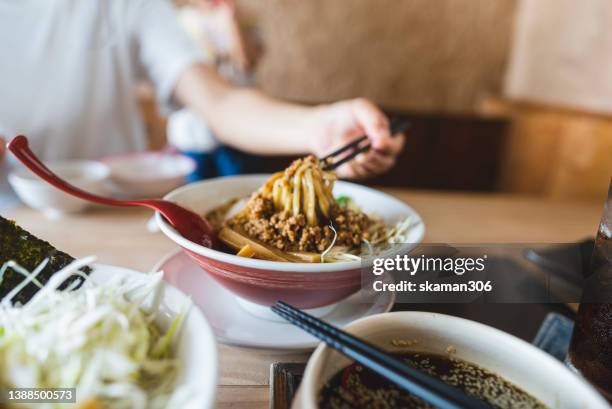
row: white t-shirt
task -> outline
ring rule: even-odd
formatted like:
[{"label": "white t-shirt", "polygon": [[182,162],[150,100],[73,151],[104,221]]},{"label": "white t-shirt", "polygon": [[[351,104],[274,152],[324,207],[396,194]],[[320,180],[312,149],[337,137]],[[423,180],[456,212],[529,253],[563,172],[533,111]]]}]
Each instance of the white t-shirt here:
[{"label": "white t-shirt", "polygon": [[[143,78],[149,78],[155,86],[158,103],[162,111],[166,113],[172,108],[172,92],[179,75],[189,66],[201,60],[198,50],[178,24],[173,6],[167,0],[0,0],[0,134],[8,139],[18,134],[24,134],[29,137],[33,151],[47,161],[74,158],[95,158],[114,153],[144,149],[146,145],[145,131],[141,118],[135,92],[136,83]],[[0,175],[0,186],[4,175]]]}]

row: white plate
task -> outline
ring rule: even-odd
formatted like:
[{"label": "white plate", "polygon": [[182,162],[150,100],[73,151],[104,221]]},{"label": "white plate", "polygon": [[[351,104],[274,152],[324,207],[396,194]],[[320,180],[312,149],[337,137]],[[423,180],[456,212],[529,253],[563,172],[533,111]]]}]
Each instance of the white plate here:
[{"label": "white plate", "polygon": [[[177,358],[182,364],[181,374],[177,380],[177,386],[183,386],[193,393],[189,401],[183,409],[209,409],[214,407],[217,382],[217,373],[218,365],[216,344],[212,330],[201,312],[193,306],[186,316],[175,345]],[[167,328],[175,316],[181,312],[187,300],[185,294],[168,284],[164,284],[163,291],[162,305],[156,320],[158,325],[163,328]],[[124,277],[143,274],[129,269],[108,265],[94,264],[91,279],[94,283],[103,283],[115,276]]]},{"label": "white plate", "polygon": [[[164,280],[171,284],[190,296],[206,317],[218,339],[221,343],[239,346],[293,350],[305,350],[312,349],[318,345],[319,341],[302,330],[290,324],[259,318],[245,311],[239,304],[235,296],[217,283],[185,254],[180,250],[165,257],[154,267],[153,271],[164,271]],[[374,304],[364,303],[361,293],[357,293],[342,301],[328,314],[322,318],[333,325],[342,327],[357,319],[390,311],[395,297],[390,292],[378,297]]]}]

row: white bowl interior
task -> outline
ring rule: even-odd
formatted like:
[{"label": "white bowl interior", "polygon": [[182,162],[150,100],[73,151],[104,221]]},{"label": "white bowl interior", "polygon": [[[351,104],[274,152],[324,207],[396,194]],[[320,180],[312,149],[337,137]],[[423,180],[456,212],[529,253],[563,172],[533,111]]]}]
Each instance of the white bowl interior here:
[{"label": "white bowl interior", "polygon": [[[20,167],[11,172],[8,176],[9,182],[21,200],[30,207],[44,211],[53,217],[64,213],[77,212],[89,206],[90,203],[63,192],[41,179],[26,168]],[[53,172],[70,183],[89,192],[100,194],[106,193],[106,182],[110,173],[109,168],[102,163],[94,161],[67,161],[52,163],[48,165]]]},{"label": "white bowl interior", "polygon": [[[165,199],[173,201],[202,215],[232,199],[246,197],[258,189],[271,175],[244,175],[218,178],[186,185],[166,195]],[[416,211],[401,201],[391,196],[371,188],[339,180],[335,185],[334,192],[335,197],[344,196],[351,197],[365,212],[380,215],[389,225],[393,224],[410,216],[413,220],[413,226],[408,242],[413,243],[418,243],[423,239],[425,228],[423,221]],[[360,261],[318,264],[304,263],[277,262],[240,257],[210,249],[196,244],[184,238],[157,213],[156,218],[158,224],[163,232],[178,244],[198,254],[234,264],[249,267],[282,271],[317,272],[337,271],[360,268]]]},{"label": "white bowl interior", "polygon": [[[104,164],[99,162],[93,161],[77,160],[73,161],[56,162],[46,165],[61,178],[77,186],[81,183],[92,181],[98,181],[107,178],[110,172],[109,168]],[[43,184],[51,188],[56,189],[26,168],[21,167],[12,172],[15,178],[28,182]]]},{"label": "white bowl interior", "polygon": [[122,155],[105,158],[103,161],[111,167],[113,177],[126,180],[145,181],[156,181],[167,179],[182,178],[194,171],[195,167],[193,160],[183,155],[158,152],[145,152],[129,155]]},{"label": "white bowl interior", "polygon": [[[217,381],[218,361],[215,337],[210,326],[197,307],[193,304],[185,319],[180,334],[176,340],[174,347],[178,358],[182,364],[182,371],[177,382],[177,386],[185,386],[193,395],[185,409],[209,409],[214,407]],[[179,314],[181,310],[188,300],[187,296],[171,285],[163,283],[163,296],[161,313],[156,322],[162,329],[167,329],[175,316]],[[103,265],[94,265],[94,270],[91,276],[92,280],[97,283],[103,282],[116,275],[124,275],[143,274],[125,268]],[[95,272],[98,266],[104,274]]]},{"label": "white bowl interior", "polygon": [[[373,316],[356,321],[346,327],[348,331],[388,351],[406,351],[410,350],[441,354],[447,354],[447,348],[452,347],[456,352],[456,357],[478,365],[499,375],[531,394],[549,407],[554,409],[587,408],[609,408],[608,404],[593,388],[555,359],[531,345],[511,335],[476,322],[446,315],[426,312],[396,312]],[[351,361],[336,351],[321,344],[315,351],[308,363],[300,390],[300,409],[315,409],[319,391],[330,378]],[[393,347],[391,340],[404,340],[417,343],[408,347]]]}]

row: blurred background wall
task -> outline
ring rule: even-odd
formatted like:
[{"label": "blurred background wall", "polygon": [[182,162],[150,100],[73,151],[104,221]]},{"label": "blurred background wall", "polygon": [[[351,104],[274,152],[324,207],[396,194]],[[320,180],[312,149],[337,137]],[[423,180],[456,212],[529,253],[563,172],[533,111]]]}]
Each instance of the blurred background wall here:
[{"label": "blurred background wall", "polygon": [[[359,96],[371,98],[388,112],[410,118],[414,125],[408,137],[406,149],[396,168],[389,174],[368,183],[421,188],[516,192],[565,198],[603,198],[612,173],[612,5],[608,0],[435,0],[353,0],[349,1],[301,0],[237,0],[237,11],[245,25],[256,29],[263,45],[263,56],[256,69],[256,83],[267,92],[285,99],[312,104]],[[154,140],[163,141],[163,123],[155,116],[153,104],[145,98],[143,104]],[[266,161],[265,172],[283,166],[290,157]]]},{"label": "blurred background wall", "polygon": [[339,1],[315,0],[238,0],[239,10],[258,23],[266,50],[257,71],[259,83],[267,91],[279,97],[305,102],[331,101],[361,95],[372,99],[389,109],[407,111],[451,113],[474,113],[482,96],[501,92],[508,55],[516,5],[515,0],[361,0]]}]

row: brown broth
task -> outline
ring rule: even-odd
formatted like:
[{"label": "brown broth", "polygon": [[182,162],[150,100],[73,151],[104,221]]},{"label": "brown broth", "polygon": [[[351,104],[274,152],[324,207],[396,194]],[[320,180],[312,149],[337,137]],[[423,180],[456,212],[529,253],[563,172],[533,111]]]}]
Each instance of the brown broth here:
[{"label": "brown broth", "polygon": [[[449,384],[457,387],[469,394],[485,401],[495,408],[503,408],[546,409],[544,405],[526,392],[499,376],[475,365],[453,357],[424,353],[408,352],[397,354],[397,357],[416,367],[425,371]],[[353,408],[366,409],[435,408],[419,398],[404,391],[392,383],[357,363],[353,363],[336,374],[324,386],[319,397],[319,409],[349,409]]]}]

